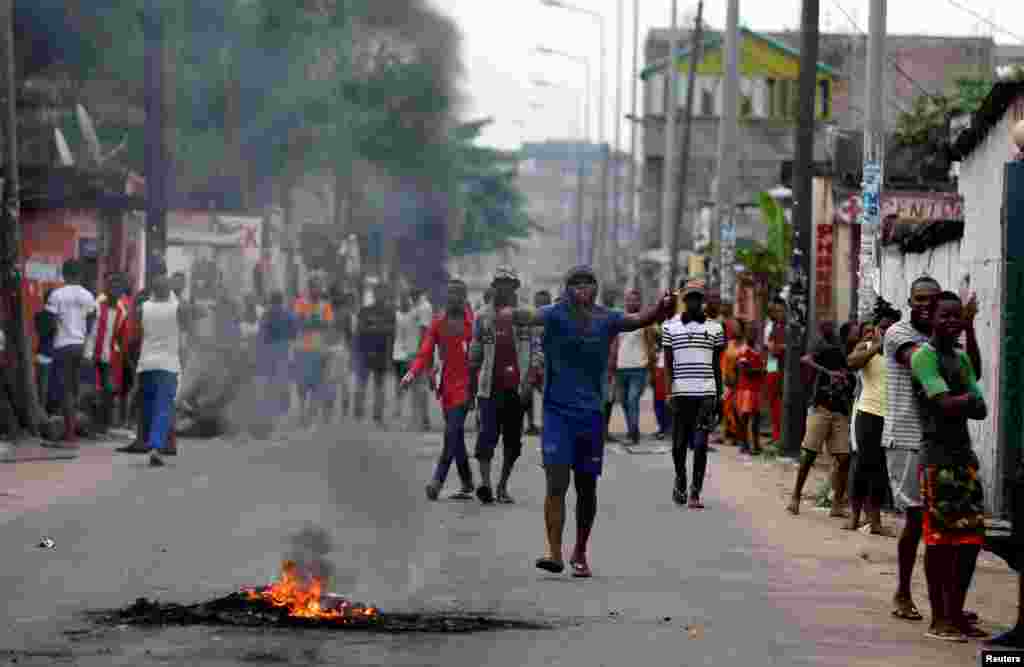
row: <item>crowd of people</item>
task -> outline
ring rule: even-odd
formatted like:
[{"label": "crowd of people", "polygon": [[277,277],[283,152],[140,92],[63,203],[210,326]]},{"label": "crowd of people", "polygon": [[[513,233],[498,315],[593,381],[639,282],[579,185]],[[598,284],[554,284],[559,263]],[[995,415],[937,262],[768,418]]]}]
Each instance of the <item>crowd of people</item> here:
[{"label": "crowd of people", "polygon": [[[175,415],[196,413],[195,400],[227,357],[246,349],[262,390],[257,412],[276,423],[288,418],[294,394],[301,424],[334,423],[339,417],[365,418],[368,385],[374,383],[372,421],[383,427],[389,377],[395,382],[390,417],[398,421],[410,403],[409,429],[430,430],[429,393],[435,393],[444,414],[444,445],[425,492],[428,500],[438,500],[454,462],[460,482],[451,499],[515,504],[511,483],[525,434],[539,434],[546,482],[544,505],[546,549],[535,565],[548,572],[564,572],[563,537],[569,481],[576,490],[576,543],[567,562],[574,577],[592,576],[587,549],[597,509],[597,487],[614,404],[622,405],[629,444],[641,441],[641,396],[651,388],[657,429],[650,437],[670,440],[675,477],[670,496],[677,505],[704,509],[703,488],[712,443],[736,446],[745,455],[761,452],[761,414],[768,413],[773,443],[781,441],[782,370],[786,352],[786,307],[780,299],[772,300],[764,323],[736,320],[698,280],[684,280],[676,290],[645,306],[640,290],[625,290],[622,311],[597,302],[598,281],[589,266],[570,269],[560,295],[539,291],[528,307],[517,303],[522,285],[514,268],[500,267],[480,308],[470,307],[465,282],[451,278],[443,305],[435,310],[423,292],[414,290],[393,303],[391,289],[379,284],[369,306],[331,297],[318,279],[290,306],[279,292],[263,304],[253,297],[238,309],[226,298],[205,306],[183,301],[181,276],[158,275],[144,294],[133,296],[123,275],[107,275],[107,290],[97,298],[81,284],[81,268],[73,260],[64,265],[65,286],[50,291],[37,318],[39,385],[44,404],[64,417],[64,441],[77,438],[78,395],[83,362],[95,377],[97,428],[106,428],[137,414],[137,441],[118,451],[148,454],[153,467],[176,454]],[[920,542],[925,542],[925,566],[932,616],[928,637],[953,642],[986,635],[963,605],[984,539],[984,501],[967,422],[986,418],[987,407],[979,386],[981,358],[974,329],[977,302],[943,290],[934,278],[921,277],[912,284],[908,317],[880,298],[869,322],[820,323],[814,345],[800,361],[809,401],[800,459],[788,512],[798,516],[807,478],[822,451],[831,456],[832,517],[844,519],[844,529],[857,530],[865,517],[872,533],[884,534],[880,510],[891,502],[907,516],[898,544],[899,575],[892,615],[910,622],[924,618],[912,600],[910,584]],[[467,448],[467,418],[477,414],[476,475]],[[492,467],[501,440],[501,467]]]}]

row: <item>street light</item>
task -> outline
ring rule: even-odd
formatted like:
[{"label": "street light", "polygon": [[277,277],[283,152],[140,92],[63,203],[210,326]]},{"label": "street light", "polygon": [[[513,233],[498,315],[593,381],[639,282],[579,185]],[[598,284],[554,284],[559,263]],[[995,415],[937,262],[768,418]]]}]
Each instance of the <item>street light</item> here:
[{"label": "street light", "polygon": [[[576,152],[577,162],[576,227],[577,242],[576,247],[576,264],[582,264],[584,255],[584,178],[583,155],[582,146],[583,142],[577,142]],[[577,95],[577,115],[582,107],[586,109],[582,123],[577,119],[577,127],[581,129],[586,140],[589,136],[589,76],[588,77],[584,103],[581,105]],[[534,78],[533,83],[536,87],[569,89],[568,87],[556,84],[540,78]],[[589,62],[584,57],[583,62],[589,75]],[[574,58],[574,57],[564,53],[567,57]]]},{"label": "street light", "polygon": [[[557,8],[583,15],[598,22],[600,34],[599,46],[600,52],[599,86],[598,133],[598,142],[603,154],[600,217],[600,229],[604,230],[606,226],[608,201],[609,156],[605,142],[606,68],[605,28],[605,17],[600,12],[566,2],[562,0],[541,0],[541,4],[548,7]],[[593,264],[593,257],[599,243],[596,236],[591,248],[591,264]]]}]

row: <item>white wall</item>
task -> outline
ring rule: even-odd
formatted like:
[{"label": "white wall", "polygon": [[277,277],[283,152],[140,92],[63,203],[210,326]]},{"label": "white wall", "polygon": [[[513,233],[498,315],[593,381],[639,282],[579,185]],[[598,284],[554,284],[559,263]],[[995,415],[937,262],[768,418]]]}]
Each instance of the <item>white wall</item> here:
[{"label": "white wall", "polygon": [[883,249],[881,274],[882,296],[909,316],[907,303],[911,281],[924,274],[937,278],[944,290],[959,291],[966,277],[978,295],[979,311],[975,325],[982,357],[982,374],[981,383],[989,410],[987,419],[981,422],[970,422],[971,440],[981,462],[981,472],[986,488],[986,504],[990,510],[999,511],[1002,472],[998,454],[1000,408],[999,371],[1002,300],[1000,283],[1002,249],[1001,210],[1003,191],[1003,167],[1012,153],[1006,119],[991,130],[987,138],[960,167],[959,191],[964,200],[965,234],[960,241],[943,245],[921,254],[901,255],[891,247]]}]

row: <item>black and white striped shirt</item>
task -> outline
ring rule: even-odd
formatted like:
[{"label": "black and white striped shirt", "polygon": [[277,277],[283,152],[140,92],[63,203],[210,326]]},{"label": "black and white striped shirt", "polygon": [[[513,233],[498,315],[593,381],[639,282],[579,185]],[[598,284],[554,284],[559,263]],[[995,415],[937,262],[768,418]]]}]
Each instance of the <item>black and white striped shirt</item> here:
[{"label": "black and white striped shirt", "polygon": [[672,396],[692,397],[711,397],[717,395],[713,363],[714,355],[718,354],[726,344],[723,327],[720,323],[709,319],[702,322],[692,320],[684,323],[679,315],[664,324],[663,346],[672,350],[673,358],[672,381],[671,392]]}]

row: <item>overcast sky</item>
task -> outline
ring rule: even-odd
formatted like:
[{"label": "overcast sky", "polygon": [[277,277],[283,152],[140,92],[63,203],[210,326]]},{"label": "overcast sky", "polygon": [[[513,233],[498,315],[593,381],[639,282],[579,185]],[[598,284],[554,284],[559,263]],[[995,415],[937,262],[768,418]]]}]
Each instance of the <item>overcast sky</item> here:
[{"label": "overcast sky", "polygon": [[[582,14],[544,6],[540,0],[430,0],[458,23],[463,35],[462,58],[465,69],[463,84],[465,118],[493,117],[495,121],[484,134],[483,142],[504,148],[517,148],[525,141],[540,141],[549,138],[579,137],[577,101],[584,87],[583,68],[569,60],[532,53],[538,45],[592,58],[594,104],[591,138],[597,139],[597,111],[599,46],[597,22]],[[1024,1],[1011,0],[889,0],[887,27],[889,32],[945,35],[992,36],[1000,43],[1024,45]],[[801,0],[740,0],[740,21],[758,32],[799,28]],[[575,5],[605,14],[606,27],[607,99],[605,111],[608,142],[614,141],[614,107],[618,0],[566,0]],[[847,32],[855,30],[850,17],[860,30],[867,30],[870,0],[821,0],[821,30]],[[624,16],[622,24],[622,115],[629,114],[631,107],[630,91],[633,44],[633,0],[622,0]],[[640,46],[638,57],[642,67],[644,37],[650,27],[667,27],[671,20],[671,0],[639,0]],[[726,0],[709,0],[705,4],[705,19],[714,28],[725,26]],[[696,2],[679,0],[679,15],[695,15]],[[538,76],[564,88],[538,88],[530,82]],[[629,123],[623,119],[621,130],[622,147],[629,148]]]}]

